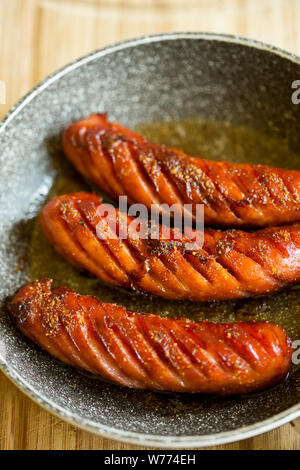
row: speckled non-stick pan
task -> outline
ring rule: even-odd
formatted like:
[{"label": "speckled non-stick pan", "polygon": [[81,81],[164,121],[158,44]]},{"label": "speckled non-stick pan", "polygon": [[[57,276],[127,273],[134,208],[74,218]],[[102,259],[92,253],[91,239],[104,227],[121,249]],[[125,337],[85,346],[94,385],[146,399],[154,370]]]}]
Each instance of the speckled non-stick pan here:
[{"label": "speckled non-stick pan", "polygon": [[[107,437],[137,444],[167,448],[178,448],[214,445],[249,437],[281,425],[300,415],[300,372],[295,364],[285,382],[271,389],[255,394],[237,397],[221,398],[197,395],[193,396],[130,390],[106,383],[71,368],[53,359],[21,335],[12,324],[5,308],[7,299],[22,284],[37,277],[53,276],[56,284],[70,285],[82,293],[96,293],[104,300],[112,300],[133,308],[169,315],[222,320],[267,318],[281,323],[296,340],[300,337],[299,314],[299,290],[293,288],[271,296],[239,302],[199,304],[155,300],[108,287],[82,273],[77,273],[55,254],[40,232],[34,217],[48,195],[87,186],[62,156],[59,137],[62,130],[69,122],[94,112],[108,111],[110,117],[132,128],[143,124],[145,132],[161,141],[170,142],[187,149],[196,141],[198,154],[203,156],[274,163],[278,166],[300,168],[300,105],[292,103],[292,83],[300,77],[300,59],[283,51],[252,41],[234,37],[195,33],[174,33],[128,41],[96,52],[66,67],[45,80],[19,103],[6,117],[0,127],[0,303],[0,359],[3,371],[25,392],[44,407],[72,423]],[[148,124],[159,121],[176,121],[170,124],[156,126]]]}]

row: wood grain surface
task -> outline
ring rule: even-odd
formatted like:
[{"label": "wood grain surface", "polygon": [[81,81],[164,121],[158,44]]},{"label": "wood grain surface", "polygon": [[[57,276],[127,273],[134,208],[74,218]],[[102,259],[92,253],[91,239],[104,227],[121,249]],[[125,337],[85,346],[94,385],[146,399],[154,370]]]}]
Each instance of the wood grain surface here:
[{"label": "wood grain surface", "polygon": [[[6,85],[6,100],[0,99],[0,119],[18,99],[43,78],[58,68],[88,52],[120,40],[147,34],[168,31],[209,31],[243,35],[268,42],[300,55],[300,0],[0,0],[0,81]],[[135,449],[136,447],[104,439],[79,429],[66,423],[42,409],[16,388],[4,375],[0,372],[0,449]],[[241,442],[215,447],[219,449],[300,449],[300,438],[293,426],[289,424],[273,431]]]}]

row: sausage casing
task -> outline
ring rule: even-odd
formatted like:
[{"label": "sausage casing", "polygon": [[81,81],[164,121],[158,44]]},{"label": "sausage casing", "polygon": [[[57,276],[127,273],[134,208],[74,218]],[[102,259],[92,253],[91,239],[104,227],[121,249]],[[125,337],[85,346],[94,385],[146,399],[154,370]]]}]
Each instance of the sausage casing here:
[{"label": "sausage casing", "polygon": [[282,328],[274,323],[264,322],[227,323],[195,322],[185,319],[168,319],[156,315],[130,312],[123,307],[112,304],[106,304],[93,297],[79,295],[70,289],[61,287],[51,290],[51,281],[47,280],[25,285],[15,295],[10,305],[10,312],[19,329],[28,337],[53,356],[69,364],[86,370],[113,382],[126,387],[189,393],[239,394],[263,389],[277,383],[285,377],[290,368],[292,351],[291,342]]},{"label": "sausage casing", "polygon": [[[204,242],[202,247],[195,251],[186,251],[183,237],[181,241],[177,230],[171,230],[169,239],[164,238],[165,226],[159,226],[159,239],[138,238],[131,223],[136,220],[117,210],[117,223],[115,227],[110,224],[110,219],[98,213],[102,203],[98,195],[86,193],[75,193],[55,198],[46,205],[40,214],[40,223],[46,235],[57,251],[73,265],[84,268],[106,282],[171,299],[187,299],[195,301],[225,300],[267,294],[300,281],[300,224],[267,228],[254,232],[245,232],[238,230],[223,231],[206,228],[204,232]],[[127,238],[121,239],[119,235],[120,226],[126,222],[128,227]],[[107,238],[99,237],[99,226],[102,234],[106,232]]]},{"label": "sausage casing", "polygon": [[204,204],[205,224],[210,226],[249,228],[288,224],[300,221],[300,171],[285,170],[264,165],[239,164],[212,161],[188,156],[178,150],[149,142],[141,136],[116,123],[108,121],[106,114],[95,114],[68,126],[63,135],[63,146],[65,153],[78,170],[87,178],[91,180],[114,198],[123,195],[128,196],[130,202],[144,204],[148,209],[153,204],[162,204],[175,205],[177,212],[183,215],[183,208],[187,203],[192,205],[191,213],[195,216],[197,204]]}]

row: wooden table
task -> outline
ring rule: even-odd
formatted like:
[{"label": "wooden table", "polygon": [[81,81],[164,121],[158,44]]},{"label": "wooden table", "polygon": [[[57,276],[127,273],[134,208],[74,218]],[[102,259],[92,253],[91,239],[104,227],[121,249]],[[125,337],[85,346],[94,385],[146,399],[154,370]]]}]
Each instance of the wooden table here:
[{"label": "wooden table", "polygon": [[[124,39],[152,33],[168,31],[210,31],[244,35],[268,42],[296,53],[300,56],[300,6],[298,0],[33,0],[0,0],[0,79],[6,83],[6,104],[0,104],[0,118],[23,95],[34,85],[50,73],[74,59],[97,48]],[[137,447],[111,441],[98,437],[67,424],[42,409],[20,392],[4,375],[0,373],[0,449],[133,449]],[[232,444],[216,447],[220,449],[300,449],[300,437],[292,426],[288,424],[276,430],[257,437]]]}]

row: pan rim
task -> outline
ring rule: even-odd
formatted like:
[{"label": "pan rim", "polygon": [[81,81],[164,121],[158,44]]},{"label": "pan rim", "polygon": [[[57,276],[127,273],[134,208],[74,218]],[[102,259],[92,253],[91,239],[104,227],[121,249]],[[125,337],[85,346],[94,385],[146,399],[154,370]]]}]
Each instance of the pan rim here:
[{"label": "pan rim", "polygon": [[[291,407],[284,411],[262,421],[233,430],[212,434],[191,436],[154,435],[122,430],[105,425],[77,415],[73,412],[65,409],[43,395],[26,381],[20,373],[6,363],[0,362],[0,370],[24,393],[45,409],[73,425],[106,438],[141,446],[149,446],[159,448],[189,448],[204,447],[229,443],[249,438],[276,428],[300,416],[300,403]],[[32,89],[12,107],[0,122],[0,136],[6,127],[23,108],[53,83],[74,70],[94,60],[121,50],[145,44],[172,40],[195,39],[233,43],[270,52],[300,65],[300,57],[275,46],[270,45],[260,41],[240,36],[217,33],[189,32],[173,32],[145,36],[118,42],[112,45],[94,51],[64,66],[44,79]]]},{"label": "pan rim", "polygon": [[5,375],[27,396],[44,409],[50,412],[66,422],[70,424],[108,439],[112,439],[121,442],[143,446],[148,446],[158,448],[168,448],[172,449],[205,447],[230,443],[246,439],[272,430],[300,417],[300,403],[272,417],[256,423],[233,430],[207,435],[183,436],[148,434],[122,430],[98,423],[90,419],[86,418],[80,417],[75,413],[65,409],[51,400],[42,396],[40,392],[36,391],[14,368],[10,368],[5,364],[0,364],[0,368]]}]

